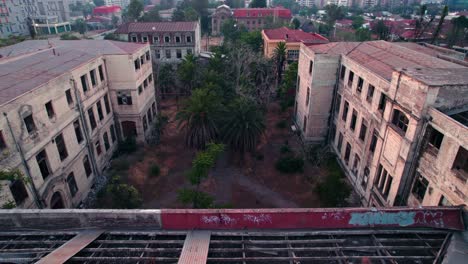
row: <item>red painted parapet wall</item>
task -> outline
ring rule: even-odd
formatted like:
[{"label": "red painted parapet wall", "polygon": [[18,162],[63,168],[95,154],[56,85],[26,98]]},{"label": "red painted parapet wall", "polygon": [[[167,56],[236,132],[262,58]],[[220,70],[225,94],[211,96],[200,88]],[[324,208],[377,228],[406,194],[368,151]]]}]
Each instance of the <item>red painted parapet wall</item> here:
[{"label": "red painted parapet wall", "polygon": [[419,208],[395,207],[393,208],[364,208],[302,209],[205,209],[200,210],[186,209],[161,209],[161,216],[162,229],[182,230],[193,229],[338,229],[361,228],[392,228],[423,227],[449,229],[463,230],[462,209],[458,207],[431,207]]}]

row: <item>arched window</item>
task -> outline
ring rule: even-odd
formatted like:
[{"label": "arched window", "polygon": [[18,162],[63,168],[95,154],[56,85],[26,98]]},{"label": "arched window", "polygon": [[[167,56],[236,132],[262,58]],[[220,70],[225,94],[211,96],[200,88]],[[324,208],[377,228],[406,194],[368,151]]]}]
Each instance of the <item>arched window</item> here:
[{"label": "arched window", "polygon": [[403,132],[406,133],[409,121],[405,114],[400,111],[395,109],[393,112],[393,114],[392,123],[397,127]]}]

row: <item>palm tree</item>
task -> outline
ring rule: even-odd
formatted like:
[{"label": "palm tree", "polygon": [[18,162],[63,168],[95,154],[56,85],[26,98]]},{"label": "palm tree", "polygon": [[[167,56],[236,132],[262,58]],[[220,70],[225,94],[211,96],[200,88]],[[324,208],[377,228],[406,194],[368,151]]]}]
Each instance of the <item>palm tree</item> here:
[{"label": "palm tree", "polygon": [[433,35],[433,40],[432,38],[431,44],[434,44],[438,37],[443,25],[445,18],[448,14],[448,7],[449,6],[445,5],[442,11],[442,13],[439,22]]},{"label": "palm tree", "polygon": [[261,110],[259,110],[254,102],[248,99],[239,96],[234,102],[229,105],[226,117],[223,121],[223,125],[221,130],[223,135],[223,140],[234,150],[243,153],[247,151],[254,151],[259,140],[265,129],[265,124],[264,117]]},{"label": "palm tree", "polygon": [[277,85],[281,83],[282,74],[284,66],[286,59],[286,54],[287,52],[286,47],[286,43],[284,42],[279,42],[277,46],[274,51],[274,60],[276,64],[277,78]]},{"label": "palm tree", "polygon": [[197,61],[196,57],[192,54],[187,54],[182,60],[182,61],[177,71],[180,80],[181,80],[185,87],[189,92],[193,89],[195,81],[197,69]]},{"label": "palm tree", "polygon": [[182,110],[177,114],[176,119],[179,120],[179,125],[185,131],[186,137],[186,144],[190,147],[194,147],[199,149],[203,149],[210,142],[214,141],[218,135],[218,128],[217,123],[219,114],[222,109],[221,100],[215,93],[205,88],[194,89],[192,96],[185,102]]}]

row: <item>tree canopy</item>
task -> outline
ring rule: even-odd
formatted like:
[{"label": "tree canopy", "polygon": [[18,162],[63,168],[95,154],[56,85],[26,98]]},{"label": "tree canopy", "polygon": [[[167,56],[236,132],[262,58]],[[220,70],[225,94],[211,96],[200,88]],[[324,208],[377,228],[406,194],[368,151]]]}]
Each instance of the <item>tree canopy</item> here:
[{"label": "tree canopy", "polygon": [[264,8],[268,7],[266,5],[266,0],[252,0],[250,3],[249,7],[252,8]]},{"label": "tree canopy", "polygon": [[131,0],[131,1],[127,8],[124,12],[124,16],[125,16],[127,20],[133,22],[138,20],[142,15],[144,8],[143,2],[140,0]]}]

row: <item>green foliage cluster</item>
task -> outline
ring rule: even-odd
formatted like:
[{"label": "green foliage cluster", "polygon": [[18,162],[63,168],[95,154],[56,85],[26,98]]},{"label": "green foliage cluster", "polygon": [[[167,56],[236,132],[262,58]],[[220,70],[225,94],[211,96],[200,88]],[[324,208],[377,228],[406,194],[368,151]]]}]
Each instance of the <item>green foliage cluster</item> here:
[{"label": "green foliage cluster", "polygon": [[27,39],[23,36],[10,36],[7,38],[0,38],[0,47],[3,47],[16,44],[21,42]]},{"label": "green foliage cluster", "polygon": [[83,35],[84,35],[87,30],[87,26],[86,22],[82,19],[77,19],[72,26],[73,29]]},{"label": "green foliage cluster", "polygon": [[[214,202],[214,198],[208,194],[198,191],[190,189],[180,189],[178,192],[178,200],[185,205],[192,204],[190,203],[194,204],[194,209],[195,208],[201,208],[205,209],[210,208],[215,208]],[[193,203],[195,203],[196,200],[196,204]]]},{"label": "green foliage cluster", "polygon": [[[143,201],[140,194],[136,188],[130,185],[123,183],[119,175],[114,175],[110,180],[106,188],[102,190],[98,197],[101,201],[98,201],[98,205],[105,205],[106,208],[119,209],[132,209],[139,208]],[[101,200],[104,199],[104,201]]]},{"label": "green foliage cluster", "polygon": [[80,38],[76,36],[69,33],[65,33],[61,35],[60,38],[62,40],[79,40]]},{"label": "green foliage cluster", "polygon": [[303,158],[292,155],[288,155],[286,156],[280,157],[276,163],[275,164],[275,168],[282,173],[296,173],[303,172],[304,165],[304,161]]},{"label": "green foliage cluster", "polygon": [[283,75],[282,82],[278,87],[277,95],[280,99],[280,103],[282,111],[286,110],[289,107],[294,106],[295,94],[297,87],[298,62],[293,62],[288,65]]},{"label": "green foliage cluster", "polygon": [[158,177],[160,174],[160,167],[156,164],[154,164],[150,166],[149,171],[149,176],[152,177]]},{"label": "green foliage cluster", "polygon": [[135,152],[138,148],[138,146],[134,137],[128,137],[124,140],[119,142],[119,146],[117,152],[116,150],[116,155],[127,154],[129,154]]},{"label": "green foliage cluster", "polygon": [[320,199],[324,206],[331,207],[342,207],[346,206],[346,198],[348,198],[351,193],[351,189],[348,185],[344,180],[344,174],[337,162],[334,156],[327,161],[326,166],[328,173],[328,175],[324,181],[320,183],[316,186],[316,191],[319,195]]}]

